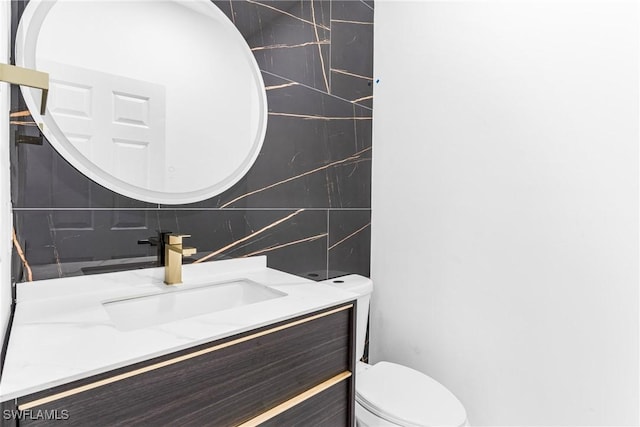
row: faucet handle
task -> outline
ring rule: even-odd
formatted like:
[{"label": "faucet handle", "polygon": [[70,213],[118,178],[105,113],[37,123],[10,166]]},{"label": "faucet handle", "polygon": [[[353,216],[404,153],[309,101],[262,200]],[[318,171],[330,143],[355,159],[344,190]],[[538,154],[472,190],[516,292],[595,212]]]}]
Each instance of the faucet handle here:
[{"label": "faucet handle", "polygon": [[177,244],[179,245],[182,244],[182,239],[185,238],[191,237],[191,235],[187,234],[166,234],[165,237],[165,243],[172,245]]},{"label": "faucet handle", "polygon": [[157,246],[158,244],[158,239],[153,237],[152,237],[145,239],[141,239],[136,242],[139,244],[148,244],[152,246]]},{"label": "faucet handle", "polygon": [[141,239],[136,242],[139,244],[148,244],[152,246],[159,246],[157,245],[163,246],[161,245],[165,243],[165,236],[173,233],[171,231],[159,230],[158,230],[156,236],[151,236],[145,239]]},{"label": "faucet handle", "polygon": [[156,236],[152,236],[145,239],[138,240],[137,244],[148,244],[157,247],[157,266],[165,266],[165,249],[164,247],[167,242],[166,236],[173,232],[165,230],[159,229],[158,228]]},{"label": "faucet handle", "polygon": [[182,255],[184,256],[188,256],[195,255],[197,251],[198,250],[194,247],[183,247],[182,250]]}]

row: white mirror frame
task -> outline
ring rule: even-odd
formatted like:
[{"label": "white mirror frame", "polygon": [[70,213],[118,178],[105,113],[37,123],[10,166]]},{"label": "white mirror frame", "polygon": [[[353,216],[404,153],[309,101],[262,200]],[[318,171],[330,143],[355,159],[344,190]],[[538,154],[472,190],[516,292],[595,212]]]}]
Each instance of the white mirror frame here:
[{"label": "white mirror frame", "polygon": [[[259,154],[266,132],[268,113],[266,92],[260,69],[246,41],[233,24],[220,9],[208,0],[189,0],[198,8],[211,8],[207,13],[215,14],[218,22],[223,25],[226,36],[225,43],[233,43],[243,48],[246,59],[250,64],[251,72],[260,93],[256,96],[259,104],[256,108],[259,113],[257,130],[255,140],[251,142],[251,148],[240,164],[231,175],[224,177],[213,184],[193,191],[166,192],[137,186],[118,178],[95,165],[74,146],[59,128],[51,114],[40,115],[40,90],[21,86],[22,94],[34,120],[41,124],[41,129],[45,137],[66,160],[83,174],[99,184],[122,195],[146,202],[162,204],[184,204],[205,200],[221,193],[237,183],[249,170]],[[19,25],[16,40],[16,65],[27,68],[36,69],[36,50],[39,31],[49,11],[57,0],[33,0],[27,5]],[[209,127],[209,123],[199,123],[198,126]]]}]

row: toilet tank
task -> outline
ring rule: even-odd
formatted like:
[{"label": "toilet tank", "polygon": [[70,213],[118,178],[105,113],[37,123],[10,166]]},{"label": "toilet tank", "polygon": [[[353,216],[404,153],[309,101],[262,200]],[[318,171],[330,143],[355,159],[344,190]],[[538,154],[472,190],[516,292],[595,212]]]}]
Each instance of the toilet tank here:
[{"label": "toilet tank", "polygon": [[371,279],[358,275],[353,274],[319,282],[333,286],[358,294],[357,301],[356,336],[356,360],[360,360],[364,354],[366,334],[368,320],[370,296],[373,290],[373,285]]}]

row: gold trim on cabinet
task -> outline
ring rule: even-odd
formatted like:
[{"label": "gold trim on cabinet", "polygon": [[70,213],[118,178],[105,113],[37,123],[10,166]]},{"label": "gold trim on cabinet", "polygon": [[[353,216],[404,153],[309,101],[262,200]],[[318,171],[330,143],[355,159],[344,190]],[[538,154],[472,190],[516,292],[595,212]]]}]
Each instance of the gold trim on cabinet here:
[{"label": "gold trim on cabinet", "polygon": [[352,373],[348,371],[345,371],[318,385],[294,397],[239,425],[238,427],[255,427],[273,418],[303,402],[308,399],[326,390],[336,384],[350,377]]},{"label": "gold trim on cabinet", "polygon": [[352,308],[354,304],[350,304],[332,310],[321,313],[253,334],[200,350],[150,365],[121,374],[48,396],[18,405],[18,410],[26,410],[67,397],[135,376],[206,354],[273,333],[336,313]]}]

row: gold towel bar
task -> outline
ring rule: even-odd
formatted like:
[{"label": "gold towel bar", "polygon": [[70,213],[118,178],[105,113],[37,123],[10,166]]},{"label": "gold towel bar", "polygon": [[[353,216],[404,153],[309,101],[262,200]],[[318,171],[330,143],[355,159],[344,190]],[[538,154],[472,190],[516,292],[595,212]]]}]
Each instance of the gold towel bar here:
[{"label": "gold towel bar", "polygon": [[45,115],[49,86],[49,74],[44,72],[34,70],[6,64],[0,63],[0,81],[20,85],[36,88],[42,90],[41,103],[41,115]]}]

